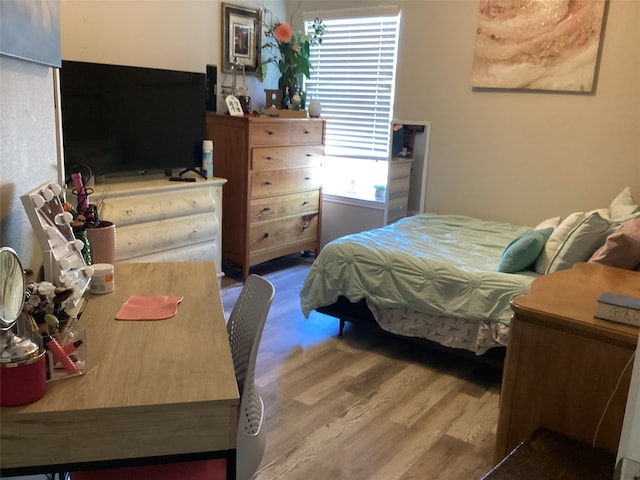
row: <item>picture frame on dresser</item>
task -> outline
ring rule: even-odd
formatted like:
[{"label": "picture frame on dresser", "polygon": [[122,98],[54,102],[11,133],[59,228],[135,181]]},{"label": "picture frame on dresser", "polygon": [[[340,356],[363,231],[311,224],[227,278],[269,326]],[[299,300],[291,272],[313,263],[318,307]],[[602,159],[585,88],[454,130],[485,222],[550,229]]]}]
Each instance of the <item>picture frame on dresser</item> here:
[{"label": "picture frame on dresser", "polygon": [[222,3],[222,42],[223,72],[233,72],[236,64],[242,65],[245,73],[255,74],[259,64],[261,55],[261,16],[259,10]]}]

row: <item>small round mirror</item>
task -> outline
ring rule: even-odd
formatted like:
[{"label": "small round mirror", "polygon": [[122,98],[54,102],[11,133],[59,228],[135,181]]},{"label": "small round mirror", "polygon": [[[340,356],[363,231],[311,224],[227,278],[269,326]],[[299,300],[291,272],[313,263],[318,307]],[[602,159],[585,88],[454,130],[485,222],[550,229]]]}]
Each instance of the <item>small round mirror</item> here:
[{"label": "small round mirror", "polygon": [[0,247],[0,330],[9,330],[15,323],[22,311],[25,297],[26,285],[23,269],[19,258],[14,250],[8,247]]}]

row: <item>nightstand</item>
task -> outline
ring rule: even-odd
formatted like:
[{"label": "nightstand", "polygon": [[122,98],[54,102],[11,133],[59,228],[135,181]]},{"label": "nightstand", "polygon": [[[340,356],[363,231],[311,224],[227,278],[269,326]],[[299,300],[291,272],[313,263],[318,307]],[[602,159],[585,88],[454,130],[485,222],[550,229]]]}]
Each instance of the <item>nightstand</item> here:
[{"label": "nightstand", "polygon": [[539,428],[546,428],[614,455],[618,448],[631,374],[632,362],[638,339],[639,328],[593,318],[597,298],[604,291],[636,296],[640,296],[640,272],[611,268],[597,264],[579,263],[571,269],[545,275],[535,280],[529,293],[512,301],[513,316],[503,378],[496,448],[496,461],[502,459],[521,442],[527,440]]}]

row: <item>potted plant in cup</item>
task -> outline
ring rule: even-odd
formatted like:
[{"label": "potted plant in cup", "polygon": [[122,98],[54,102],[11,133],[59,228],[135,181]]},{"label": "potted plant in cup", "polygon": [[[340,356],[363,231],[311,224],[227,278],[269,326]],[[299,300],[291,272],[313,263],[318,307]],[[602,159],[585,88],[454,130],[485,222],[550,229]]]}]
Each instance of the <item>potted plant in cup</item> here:
[{"label": "potted plant in cup", "polygon": [[379,201],[384,201],[385,199],[386,189],[386,185],[385,185],[377,184],[379,185],[374,185],[375,193],[375,199]]}]

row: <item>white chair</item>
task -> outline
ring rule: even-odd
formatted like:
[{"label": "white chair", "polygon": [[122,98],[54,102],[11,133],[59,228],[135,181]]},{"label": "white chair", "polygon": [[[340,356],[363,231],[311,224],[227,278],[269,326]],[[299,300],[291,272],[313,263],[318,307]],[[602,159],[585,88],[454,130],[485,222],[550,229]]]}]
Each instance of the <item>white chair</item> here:
[{"label": "white chair", "polygon": [[228,320],[227,328],[236,377],[241,397],[237,438],[237,480],[249,480],[258,468],[264,453],[266,442],[266,432],[264,426],[264,404],[255,387],[255,367],[261,338],[266,320],[275,292],[274,286],[268,280],[253,274],[248,277]]},{"label": "white chair", "polygon": [[[268,313],[275,294],[275,288],[269,281],[257,275],[252,274],[248,277],[234,306],[227,324],[227,328],[238,387],[241,393],[236,446],[237,450],[236,475],[237,480],[249,480],[255,473],[262,459],[266,443],[266,432],[264,426],[264,404],[255,387],[255,366],[261,338]],[[182,478],[192,480],[214,480],[226,478],[226,462],[222,459],[197,461],[74,472],[70,474],[71,480],[174,480]]]}]

